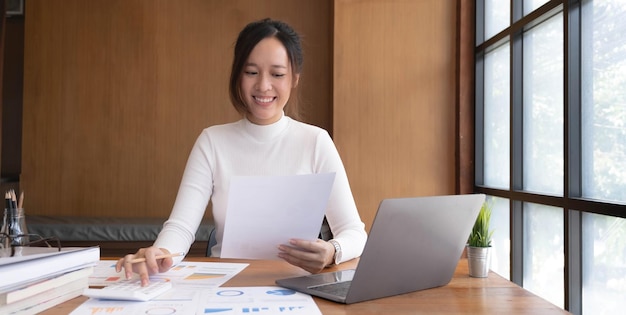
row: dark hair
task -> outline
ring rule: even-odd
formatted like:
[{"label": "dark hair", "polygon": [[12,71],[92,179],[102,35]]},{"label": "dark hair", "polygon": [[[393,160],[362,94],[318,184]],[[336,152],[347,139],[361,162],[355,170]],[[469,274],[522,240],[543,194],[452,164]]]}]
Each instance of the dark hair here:
[{"label": "dark hair", "polygon": [[[303,52],[300,37],[289,25],[281,21],[273,20],[268,18],[250,23],[240,32],[234,50],[234,57],[230,76],[229,91],[231,102],[237,111],[244,115],[249,112],[243,97],[240,84],[244,66],[253,48],[262,40],[270,37],[274,37],[282,43],[286,49],[294,80],[296,75],[302,73],[303,63]],[[299,119],[299,114],[297,90],[295,97],[292,96],[288,104],[285,109],[287,115],[295,119]]]}]

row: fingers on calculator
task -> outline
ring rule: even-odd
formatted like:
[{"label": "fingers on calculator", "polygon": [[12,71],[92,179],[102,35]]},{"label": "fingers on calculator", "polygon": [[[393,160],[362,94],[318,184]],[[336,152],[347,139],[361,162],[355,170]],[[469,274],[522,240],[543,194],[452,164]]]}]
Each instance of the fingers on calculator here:
[{"label": "fingers on calculator", "polygon": [[83,295],[93,298],[116,300],[141,301],[149,301],[168,291],[172,286],[171,282],[167,281],[152,281],[146,286],[141,287],[141,281],[136,279],[131,280],[126,280],[115,283],[101,289],[91,288],[84,289]]}]

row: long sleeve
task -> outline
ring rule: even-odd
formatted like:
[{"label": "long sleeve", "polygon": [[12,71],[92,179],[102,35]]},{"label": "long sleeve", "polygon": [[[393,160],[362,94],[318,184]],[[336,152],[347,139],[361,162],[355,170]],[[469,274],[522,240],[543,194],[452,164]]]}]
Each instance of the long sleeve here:
[{"label": "long sleeve", "polygon": [[173,251],[182,251],[187,252],[194,240],[194,236],[209,201],[212,205],[217,244],[211,250],[213,256],[220,256],[230,180],[233,176],[266,176],[306,174],[332,172],[336,173],[335,180],[326,212],[327,219],[335,238],[342,246],[344,261],[357,257],[361,254],[367,237],[352,195],[345,170],[335,146],[327,132],[323,129],[296,121],[284,116],[278,123],[265,126],[255,125],[244,119],[234,123],[209,127],[202,132],[195,143],[188,160],[172,212],[154,245]]},{"label": "long sleeve", "polygon": [[[187,253],[195,239],[195,235],[204,214],[213,190],[211,169],[209,165],[209,153],[207,143],[207,133],[202,133],[196,141],[189,156],[173,208],[169,218],[164,224],[163,228],[154,244],[156,247],[168,249],[171,252],[183,252]],[[175,259],[175,263],[180,262],[183,258]]]},{"label": "long sleeve", "polygon": [[335,180],[327,208],[326,215],[334,239],[340,243],[343,252],[341,262],[350,260],[361,255],[367,239],[367,235],[364,229],[364,224],[361,220],[352,194],[347,175],[339,154],[329,135],[325,131],[319,135],[318,146],[318,154],[319,166],[318,173],[331,172],[336,172]]}]

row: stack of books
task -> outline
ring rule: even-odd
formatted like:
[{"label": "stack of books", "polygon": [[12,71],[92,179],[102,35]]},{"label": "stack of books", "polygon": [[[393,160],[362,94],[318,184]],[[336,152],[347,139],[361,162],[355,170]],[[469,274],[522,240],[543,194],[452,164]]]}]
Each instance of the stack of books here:
[{"label": "stack of books", "polygon": [[88,280],[100,258],[100,247],[71,247],[62,249],[43,247],[17,247],[14,256],[8,258],[5,251],[11,251],[4,248],[0,254],[0,314],[35,314],[81,295],[84,289],[88,287]]}]

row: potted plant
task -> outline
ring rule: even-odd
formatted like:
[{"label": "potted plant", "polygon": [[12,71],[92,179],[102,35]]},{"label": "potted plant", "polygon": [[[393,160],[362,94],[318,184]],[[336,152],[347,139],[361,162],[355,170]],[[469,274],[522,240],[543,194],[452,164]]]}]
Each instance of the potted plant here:
[{"label": "potted plant", "polygon": [[490,222],[492,210],[492,205],[490,201],[485,201],[480,210],[477,218],[470,234],[467,246],[467,253],[469,273],[470,277],[487,277],[489,271],[491,254],[490,251],[493,232],[490,228]]}]

